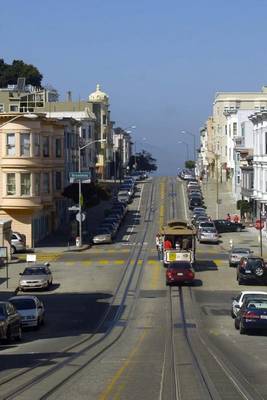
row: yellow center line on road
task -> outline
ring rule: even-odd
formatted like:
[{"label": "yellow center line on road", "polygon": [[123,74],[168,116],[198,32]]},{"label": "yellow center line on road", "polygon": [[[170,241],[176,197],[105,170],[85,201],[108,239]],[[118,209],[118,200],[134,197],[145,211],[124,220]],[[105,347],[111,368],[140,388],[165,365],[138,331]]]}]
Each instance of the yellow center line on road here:
[{"label": "yellow center line on road", "polygon": [[131,352],[130,353],[126,360],[123,364],[118,370],[113,377],[110,383],[104,391],[100,395],[98,399],[101,400],[107,400],[114,390],[118,381],[122,375],[129,366],[132,360],[139,349],[144,339],[147,334],[146,330],[141,336]]}]

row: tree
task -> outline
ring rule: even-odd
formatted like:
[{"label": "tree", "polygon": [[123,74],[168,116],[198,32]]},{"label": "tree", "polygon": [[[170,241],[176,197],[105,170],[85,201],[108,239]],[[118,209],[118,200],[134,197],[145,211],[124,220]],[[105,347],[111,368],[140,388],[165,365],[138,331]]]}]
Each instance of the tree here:
[{"label": "tree", "polygon": [[186,162],[185,160],[185,168],[192,169],[196,168],[195,167],[195,161],[191,160],[187,160]]},{"label": "tree", "polygon": [[141,151],[141,152],[131,156],[130,158],[129,165],[130,171],[134,168],[137,170],[149,172],[157,170],[156,159],[152,157],[152,155],[148,152],[144,150]]},{"label": "tree", "polygon": [[34,86],[41,87],[41,83],[43,76],[36,67],[31,64],[27,64],[22,60],[13,60],[12,64],[5,64],[4,59],[0,59],[0,87],[5,87],[9,84],[16,84],[19,77],[22,77],[26,79],[26,84],[30,84]]},{"label": "tree", "polygon": [[[82,193],[84,202],[83,207],[86,208],[92,207],[98,204],[102,201],[108,200],[111,196],[111,192],[110,187],[104,184],[100,184],[91,182],[93,183],[86,183],[82,184]],[[63,192],[63,196],[73,200],[77,205],[79,202],[79,192],[78,183],[73,183],[66,187]]]}]

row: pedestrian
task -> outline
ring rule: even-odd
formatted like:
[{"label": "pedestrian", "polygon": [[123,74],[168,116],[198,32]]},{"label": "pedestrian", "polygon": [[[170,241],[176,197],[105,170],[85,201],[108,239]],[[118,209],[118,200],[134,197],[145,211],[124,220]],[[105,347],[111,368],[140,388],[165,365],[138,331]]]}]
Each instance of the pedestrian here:
[{"label": "pedestrian", "polygon": [[158,252],[159,248],[160,237],[158,233],[156,236],[155,242],[156,240],[156,248]]},{"label": "pedestrian", "polygon": [[227,222],[228,221],[231,221],[231,215],[228,213],[226,217]]},{"label": "pedestrian", "polygon": [[172,243],[169,238],[166,238],[164,241],[164,250],[172,249],[173,247]]},{"label": "pedestrian", "polygon": [[236,214],[235,214],[233,219],[234,223],[238,223],[239,221],[239,216]]}]

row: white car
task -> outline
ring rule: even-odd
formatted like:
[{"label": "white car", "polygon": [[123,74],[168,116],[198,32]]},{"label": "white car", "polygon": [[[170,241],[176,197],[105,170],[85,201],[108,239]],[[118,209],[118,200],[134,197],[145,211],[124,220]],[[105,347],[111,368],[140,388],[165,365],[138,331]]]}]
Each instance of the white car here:
[{"label": "white car", "polygon": [[45,308],[44,307],[43,302],[36,297],[31,295],[23,296],[18,295],[18,296],[11,297],[8,301],[14,305],[21,317],[21,321],[22,327],[34,327],[39,328],[40,325],[44,323]]},{"label": "white car", "polygon": [[217,230],[213,227],[202,227],[198,229],[197,237],[200,243],[204,242],[209,243],[214,243],[218,244],[219,242],[219,236]]},{"label": "white car", "polygon": [[245,300],[245,299],[249,298],[253,299],[266,297],[267,299],[267,292],[261,291],[242,291],[241,293],[234,297],[233,297],[232,301],[233,299],[231,310],[231,314],[232,318],[235,318],[237,314],[237,313]]}]

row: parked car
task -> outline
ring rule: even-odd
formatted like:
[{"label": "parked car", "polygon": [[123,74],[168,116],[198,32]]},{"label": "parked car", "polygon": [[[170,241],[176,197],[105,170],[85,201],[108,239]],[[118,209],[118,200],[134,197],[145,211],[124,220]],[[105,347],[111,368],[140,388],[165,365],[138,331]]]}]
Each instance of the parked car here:
[{"label": "parked car", "polygon": [[21,321],[22,327],[34,327],[39,328],[40,325],[44,323],[45,309],[42,301],[35,296],[14,296],[9,299],[9,302],[13,304],[21,317]]},{"label": "parked car", "polygon": [[22,334],[21,319],[20,315],[16,309],[10,302],[2,301],[0,303],[0,339],[1,341],[6,340],[8,341],[12,339],[21,340]]},{"label": "parked car", "polygon": [[241,223],[237,223],[222,219],[216,219],[218,220],[214,220],[215,226],[218,232],[218,233],[235,232],[241,232],[244,228],[245,230],[245,225],[244,225]]},{"label": "parked car", "polygon": [[180,262],[175,262],[169,263],[167,268],[166,271],[166,285],[177,284],[179,284],[187,282],[191,283],[194,281],[195,273],[191,263],[186,261],[178,261]]},{"label": "parked car", "polygon": [[236,296],[232,298],[231,314],[232,318],[235,318],[244,301],[248,299],[266,298],[267,301],[267,292],[261,291],[243,291]]},{"label": "parked car", "polygon": [[22,291],[29,289],[48,289],[52,284],[53,279],[51,271],[47,265],[37,264],[33,265],[35,266],[28,267],[24,269],[23,273],[20,273],[21,276],[19,282],[19,289]]},{"label": "parked car", "polygon": [[197,213],[201,213],[202,212],[206,214],[206,209],[203,207],[195,207],[192,211],[193,214]]},{"label": "parked car", "polygon": [[112,238],[113,238],[112,230],[108,228],[98,228],[96,232],[93,236],[93,238],[92,240],[94,244],[101,244],[105,243],[109,244],[113,242]]},{"label": "parked car", "polygon": [[203,203],[202,199],[198,198],[194,198],[190,200],[189,203],[189,209],[192,210],[196,207],[203,207]]},{"label": "parked car", "polygon": [[12,232],[11,237],[11,254],[13,254],[20,251],[26,251],[26,236],[17,232]]},{"label": "parked car", "polygon": [[230,267],[238,265],[242,257],[249,255],[253,253],[253,251],[248,248],[234,247],[229,253],[229,265]]},{"label": "parked car", "polygon": [[118,201],[124,204],[126,204],[130,203],[131,198],[130,197],[129,192],[124,190],[125,191],[119,191],[117,195],[117,197]]},{"label": "parked car", "polygon": [[242,257],[237,267],[237,278],[239,285],[243,284],[246,282],[251,282],[265,284],[267,283],[267,269],[263,258],[256,256],[250,255],[245,257]]},{"label": "parked car", "polygon": [[267,298],[247,298],[243,303],[241,307],[238,311],[236,317],[234,321],[235,328],[239,330],[240,334],[243,334],[257,330],[267,330]]},{"label": "parked car", "polygon": [[219,236],[217,230],[213,227],[200,227],[198,231],[197,237],[200,243],[204,243],[202,242],[209,243],[214,243],[218,244],[219,242]]}]

